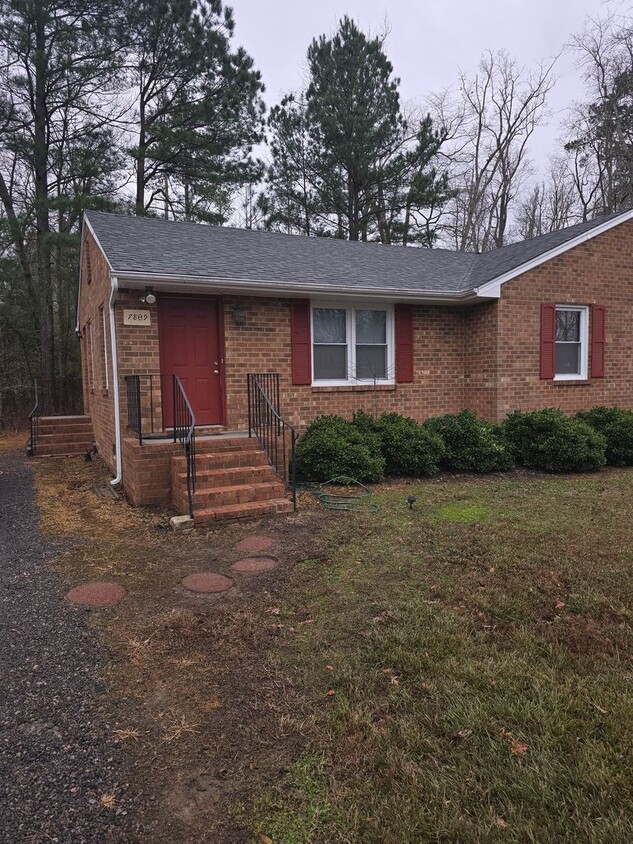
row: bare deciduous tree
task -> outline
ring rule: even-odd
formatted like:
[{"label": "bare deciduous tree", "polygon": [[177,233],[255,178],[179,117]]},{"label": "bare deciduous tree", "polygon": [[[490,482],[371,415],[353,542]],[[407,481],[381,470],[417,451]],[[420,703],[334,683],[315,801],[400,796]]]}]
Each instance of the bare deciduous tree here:
[{"label": "bare deciduous tree", "polygon": [[457,94],[447,91],[432,99],[436,124],[444,127],[447,137],[441,152],[448,158],[450,184],[456,189],[455,198],[448,206],[444,221],[444,230],[450,245],[460,250],[482,251],[505,245],[513,205],[530,171],[528,144],[535,129],[544,118],[547,95],[553,84],[553,62],[539,64],[534,72],[523,68],[504,51],[484,53],[477,73],[472,80],[462,73]]},{"label": "bare deciduous tree", "polygon": [[573,105],[567,127],[568,141],[565,146],[573,169],[578,201],[584,219],[630,207],[633,203],[633,22],[630,15],[611,13],[602,19],[589,19],[584,31],[574,37],[570,45],[577,57],[591,101]]},{"label": "bare deciduous tree", "polygon": [[575,174],[570,168],[568,159],[557,157],[551,161],[546,178],[534,185],[528,194],[520,200],[511,231],[512,236],[519,240],[530,239],[574,224],[582,219],[578,207],[575,184]]}]

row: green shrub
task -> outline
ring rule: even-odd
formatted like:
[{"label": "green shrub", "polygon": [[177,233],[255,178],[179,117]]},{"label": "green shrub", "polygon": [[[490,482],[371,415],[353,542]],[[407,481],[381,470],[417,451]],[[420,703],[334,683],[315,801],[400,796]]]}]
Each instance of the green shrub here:
[{"label": "green shrub", "polygon": [[377,433],[379,429],[379,422],[377,418],[370,414],[362,410],[358,410],[354,413],[352,422],[355,427],[362,431]]},{"label": "green shrub", "polygon": [[568,417],[559,409],[549,408],[532,412],[514,412],[505,419],[501,426],[502,435],[517,463],[529,468],[553,472],[581,472],[598,470],[605,465],[606,439],[583,420]]},{"label": "green shrub", "polygon": [[381,454],[379,436],[369,431],[361,431],[351,423],[338,416],[325,416],[317,418],[310,424],[297,444],[297,474],[304,480],[324,482],[338,476],[347,476],[362,482],[378,481],[383,477],[385,469],[385,461]]},{"label": "green shrub", "polygon": [[587,411],[578,413],[576,418],[585,422],[604,436],[606,440],[606,459],[608,464],[616,466],[633,465],[633,412],[616,407],[599,406]]},{"label": "green shrub", "polygon": [[[444,454],[444,445],[441,438],[411,418],[402,416],[396,413],[384,413],[375,423],[375,429],[380,437],[382,453],[386,463],[386,472],[388,476],[430,476],[437,473]],[[365,418],[358,420],[359,414],[354,417],[355,424],[367,425],[371,424]]]},{"label": "green shrub", "polygon": [[442,437],[445,446],[444,467],[454,471],[483,473],[506,470],[513,467],[513,460],[510,451],[498,436],[496,427],[479,418],[474,412],[466,410],[456,415],[448,415],[427,419],[424,427]]}]

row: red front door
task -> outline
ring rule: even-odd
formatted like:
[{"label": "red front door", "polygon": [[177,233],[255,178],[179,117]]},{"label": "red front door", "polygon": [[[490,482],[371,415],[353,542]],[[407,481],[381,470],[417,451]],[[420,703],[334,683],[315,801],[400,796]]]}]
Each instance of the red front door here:
[{"label": "red front door", "polygon": [[218,300],[206,299],[159,297],[159,328],[161,361],[164,427],[173,426],[173,399],[171,375],[178,375],[183,385],[195,416],[196,425],[207,425],[222,424],[221,351],[219,304]]}]

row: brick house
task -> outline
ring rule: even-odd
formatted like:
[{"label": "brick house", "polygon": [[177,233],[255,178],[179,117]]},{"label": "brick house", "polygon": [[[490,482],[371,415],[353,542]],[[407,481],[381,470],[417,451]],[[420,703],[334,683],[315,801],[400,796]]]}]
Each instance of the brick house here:
[{"label": "brick house", "polygon": [[[599,404],[633,407],[633,211],[604,217],[480,255],[303,237],[89,212],[84,219],[77,324],[82,353],[85,411],[90,418],[96,446],[134,504],[167,504],[186,512],[183,443],[172,441],[183,399],[175,387],[182,388],[195,419],[197,438],[196,520],[279,511],[290,505],[257,440],[248,439],[249,413],[260,422],[278,413],[300,432],[316,415],[396,411],[419,419],[469,408],[491,421],[499,421],[510,411],[556,406],[570,413]],[[264,391],[265,414],[256,407],[250,388]],[[273,373],[269,381],[246,382],[250,373]],[[275,448],[282,431],[276,421]]]}]

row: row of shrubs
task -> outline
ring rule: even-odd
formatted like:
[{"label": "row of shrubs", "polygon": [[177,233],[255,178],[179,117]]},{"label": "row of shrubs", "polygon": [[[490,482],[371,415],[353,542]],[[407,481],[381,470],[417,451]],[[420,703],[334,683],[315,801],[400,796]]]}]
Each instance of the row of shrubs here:
[{"label": "row of shrubs", "polygon": [[343,475],[365,482],[377,481],[384,477],[428,477],[442,470],[481,473],[504,471],[517,466],[551,472],[594,472],[608,464],[616,466],[633,465],[633,412],[613,407],[597,407],[570,418],[555,407],[532,412],[513,412],[499,425],[491,425],[471,411],[431,418],[422,423],[395,413],[386,413],[377,418],[358,410],[351,421],[335,415],[318,417],[307,429],[297,446],[297,468],[300,478],[312,481],[324,481]]}]

